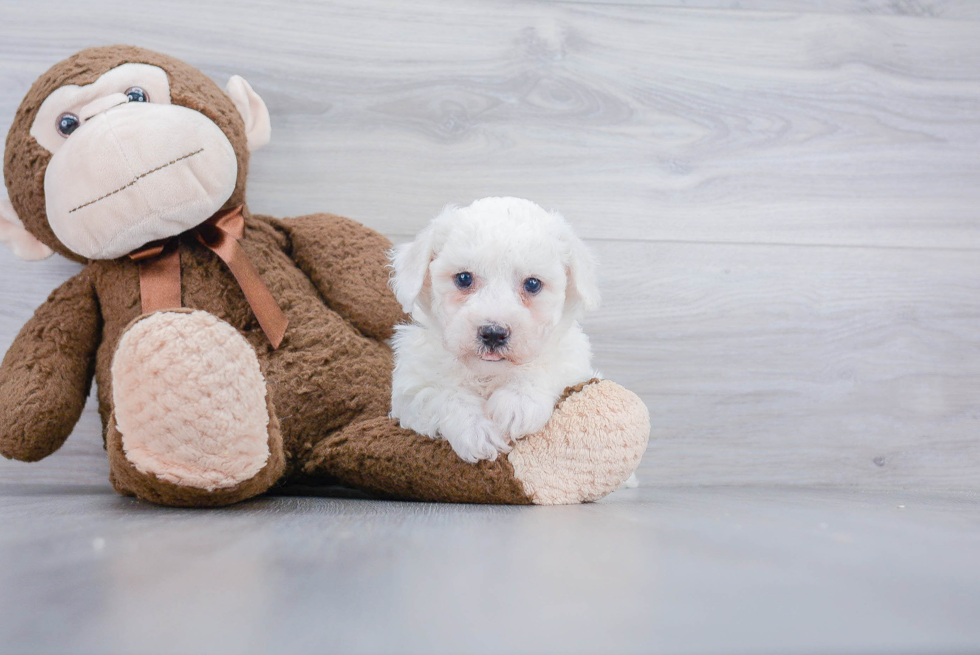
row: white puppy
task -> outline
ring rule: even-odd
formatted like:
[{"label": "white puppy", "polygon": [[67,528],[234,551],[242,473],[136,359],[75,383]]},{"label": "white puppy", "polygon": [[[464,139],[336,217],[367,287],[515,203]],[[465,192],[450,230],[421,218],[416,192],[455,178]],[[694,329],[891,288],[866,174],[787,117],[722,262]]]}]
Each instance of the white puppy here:
[{"label": "white puppy", "polygon": [[472,463],[511,450],[511,441],[544,428],[563,389],[594,377],[589,340],[577,322],[583,312],[599,307],[592,255],[559,213],[546,211],[530,201],[514,198],[485,198],[463,208],[448,206],[410,243],[398,246],[391,251],[394,273],[392,283],[397,299],[414,323],[397,327],[393,342],[395,358],[391,414],[405,427],[434,438],[445,438],[461,458]]}]

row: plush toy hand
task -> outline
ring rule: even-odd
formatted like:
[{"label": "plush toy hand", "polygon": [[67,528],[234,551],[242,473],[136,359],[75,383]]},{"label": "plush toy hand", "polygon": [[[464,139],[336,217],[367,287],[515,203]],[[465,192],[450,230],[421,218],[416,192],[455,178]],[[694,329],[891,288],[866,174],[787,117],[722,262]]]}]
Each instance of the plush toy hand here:
[{"label": "plush toy hand", "polygon": [[9,247],[17,258],[29,261],[42,260],[52,255],[53,251],[37,239],[25,229],[9,200],[5,198],[0,198],[0,241]]},{"label": "plush toy hand", "polygon": [[57,450],[69,435],[83,410],[94,370],[94,361],[101,331],[99,307],[90,275],[84,271],[63,284],[39,307],[14,340],[0,365],[0,456],[25,461],[37,461]]},{"label": "plush toy hand", "polygon": [[329,214],[317,214],[284,220],[277,224],[290,235],[291,256],[300,269],[308,276],[329,306],[347,319],[365,335],[380,340],[392,337],[393,326],[406,320],[399,305],[388,287],[389,279],[386,252],[392,246],[387,238],[352,220]]}]

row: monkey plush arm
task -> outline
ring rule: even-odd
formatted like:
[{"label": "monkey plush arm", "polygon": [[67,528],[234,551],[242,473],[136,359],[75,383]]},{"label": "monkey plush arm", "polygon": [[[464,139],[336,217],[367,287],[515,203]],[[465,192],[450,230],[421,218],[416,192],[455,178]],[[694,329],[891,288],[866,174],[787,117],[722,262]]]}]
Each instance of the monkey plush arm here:
[{"label": "monkey plush arm", "polygon": [[387,250],[393,245],[386,237],[352,220],[329,214],[317,214],[281,221],[280,225],[290,236],[292,258],[312,281],[329,306],[346,318],[364,334],[382,340],[392,336],[394,324],[407,320],[388,285]]},{"label": "monkey plush arm", "polygon": [[95,290],[86,270],[57,288],[20,331],[0,364],[0,454],[7,458],[25,461],[37,461],[51,454],[63,444],[79,418],[88,395],[94,371],[94,359],[101,332],[98,303]]}]

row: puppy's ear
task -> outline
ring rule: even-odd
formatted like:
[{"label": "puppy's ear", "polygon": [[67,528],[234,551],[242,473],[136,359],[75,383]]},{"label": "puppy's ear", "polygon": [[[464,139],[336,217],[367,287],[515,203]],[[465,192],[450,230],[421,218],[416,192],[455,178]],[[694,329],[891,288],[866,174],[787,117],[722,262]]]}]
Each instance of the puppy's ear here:
[{"label": "puppy's ear", "polygon": [[391,284],[397,300],[407,314],[411,314],[423,291],[428,275],[428,267],[436,253],[436,235],[439,227],[440,219],[456,209],[448,206],[436,219],[421,231],[412,242],[398,245],[389,251],[393,272]]},{"label": "puppy's ear", "polygon": [[573,231],[570,226],[566,225],[562,237],[568,249],[568,281],[566,297],[569,301],[578,302],[585,311],[592,311],[598,309],[601,299],[595,275],[596,260],[593,254],[585,244]]}]

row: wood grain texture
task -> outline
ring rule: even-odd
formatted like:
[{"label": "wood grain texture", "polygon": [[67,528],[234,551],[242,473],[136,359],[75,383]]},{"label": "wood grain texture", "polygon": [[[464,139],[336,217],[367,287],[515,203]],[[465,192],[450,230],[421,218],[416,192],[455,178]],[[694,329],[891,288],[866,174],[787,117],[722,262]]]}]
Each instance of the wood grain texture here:
[{"label": "wood grain texture", "polygon": [[545,5],[530,3],[293,3],[271,11],[263,4],[175,2],[101,4],[99,12],[45,3],[6,4],[0,34],[4,47],[2,130],[31,80],[53,61],[89,44],[128,41],[167,51],[197,64],[221,82],[240,72],[266,97],[274,118],[274,144],[255,156],[250,198],[255,209],[288,216],[331,208],[391,233],[412,234],[444,204],[495,194],[521,195],[566,210],[586,236],[736,242],[966,247],[980,246],[974,215],[980,171],[980,24],[966,21],[936,21],[908,17],[685,10],[637,6]]},{"label": "wood grain texture", "polygon": [[838,490],[741,488],[636,489],[618,492],[595,505],[548,508],[437,505],[310,498],[267,497],[219,511],[163,510],[115,494],[39,485],[0,488],[0,586],[0,653],[157,654],[161,653],[258,654],[604,654],[852,653],[958,655],[980,650],[980,569],[975,565],[980,538],[980,504],[968,496],[939,498],[922,492],[856,493]]},{"label": "wood grain texture", "polygon": [[959,20],[980,20],[980,4],[972,0],[549,0],[557,2],[580,4],[605,4],[638,5],[646,7],[683,8],[688,9],[754,11],[792,13],[818,13],[897,16]]},{"label": "wood grain texture", "polygon": [[[604,308],[588,321],[600,369],[638,392],[652,410],[655,440],[643,465],[643,484],[803,484],[980,489],[980,74],[980,22],[970,21],[975,4],[951,2],[708,2],[673,3],[393,2],[165,2],[23,3],[0,0],[0,132],[4,133],[24,92],[50,64],[85,46],[127,41],[170,53],[198,66],[220,83],[241,73],[267,101],[273,117],[273,143],[252,158],[249,200],[254,210],[284,216],[324,210],[349,215],[402,241],[446,204],[494,194],[524,196],[563,211],[600,254]],[[107,484],[96,419],[90,407],[64,451],[35,466],[0,461],[0,482],[68,480],[76,484]],[[0,346],[5,349],[37,303],[76,267],[65,262],[18,263],[5,252],[0,255]]]},{"label": "wood grain texture", "polygon": [[861,485],[866,487],[915,486],[942,489],[977,489],[980,466],[980,276],[976,252],[697,244],[660,244],[608,242],[596,248],[605,262],[601,283],[606,296],[605,308],[587,322],[601,370],[642,395],[651,411],[654,439],[640,473],[644,483],[754,484],[759,480],[789,484]]}]

